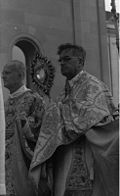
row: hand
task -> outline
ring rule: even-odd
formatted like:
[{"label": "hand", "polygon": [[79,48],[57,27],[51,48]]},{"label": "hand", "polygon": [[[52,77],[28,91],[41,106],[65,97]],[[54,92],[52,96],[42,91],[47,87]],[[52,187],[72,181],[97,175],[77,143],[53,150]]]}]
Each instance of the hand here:
[{"label": "hand", "polygon": [[27,116],[26,118],[26,113],[24,112],[20,112],[22,113],[17,113],[15,117],[16,120],[25,120],[26,122]]}]

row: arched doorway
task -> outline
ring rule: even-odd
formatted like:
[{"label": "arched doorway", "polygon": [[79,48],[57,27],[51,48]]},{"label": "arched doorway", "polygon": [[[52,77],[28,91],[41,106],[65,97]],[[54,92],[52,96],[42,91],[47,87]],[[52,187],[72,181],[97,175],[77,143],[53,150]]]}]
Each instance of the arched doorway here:
[{"label": "arched doorway", "polygon": [[25,62],[26,68],[26,83],[27,87],[31,88],[32,90],[33,88],[32,80],[30,72],[31,68],[31,64],[34,57],[36,53],[37,52],[41,53],[39,46],[35,43],[32,39],[24,37],[25,38],[20,38],[16,40],[12,48],[12,59],[14,59],[21,60],[24,64]]},{"label": "arched doorway", "polygon": [[12,51],[12,59],[15,60],[20,60],[21,61],[25,64],[26,63],[25,60],[25,56],[23,52],[20,48],[15,45],[14,44]]}]

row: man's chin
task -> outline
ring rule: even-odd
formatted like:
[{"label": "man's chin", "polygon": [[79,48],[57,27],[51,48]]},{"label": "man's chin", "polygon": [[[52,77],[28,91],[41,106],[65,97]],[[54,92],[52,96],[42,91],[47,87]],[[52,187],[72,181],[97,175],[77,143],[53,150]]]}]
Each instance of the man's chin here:
[{"label": "man's chin", "polygon": [[4,83],[4,87],[7,88],[8,88],[8,87],[7,83]]},{"label": "man's chin", "polygon": [[62,72],[61,70],[61,74],[66,77],[67,77],[68,74],[66,72]]}]

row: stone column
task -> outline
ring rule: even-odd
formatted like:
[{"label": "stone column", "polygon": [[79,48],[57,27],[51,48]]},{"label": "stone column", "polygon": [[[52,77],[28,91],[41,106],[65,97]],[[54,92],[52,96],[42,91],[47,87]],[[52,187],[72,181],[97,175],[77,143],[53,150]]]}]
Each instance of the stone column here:
[{"label": "stone column", "polygon": [[105,15],[105,9],[104,0],[73,0],[74,12],[74,18],[75,38],[75,43],[81,45],[86,49],[87,55],[86,63],[85,68],[86,70],[97,77],[101,80],[104,81],[110,88],[110,70],[108,61],[107,40],[106,22]]}]

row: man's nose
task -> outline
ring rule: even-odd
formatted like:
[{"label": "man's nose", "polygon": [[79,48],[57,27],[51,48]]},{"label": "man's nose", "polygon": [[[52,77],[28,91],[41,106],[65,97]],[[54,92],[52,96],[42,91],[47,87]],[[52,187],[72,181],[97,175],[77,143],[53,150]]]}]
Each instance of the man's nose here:
[{"label": "man's nose", "polygon": [[65,66],[66,63],[63,61],[62,60],[60,65],[62,66]]},{"label": "man's nose", "polygon": [[3,72],[1,75],[1,78],[5,77],[4,76]]},{"label": "man's nose", "polygon": [[1,77],[3,78],[1,79],[5,79],[6,75],[5,77],[5,73],[2,73]]},{"label": "man's nose", "polygon": [[62,70],[63,69],[67,69],[67,67],[65,63],[64,63],[62,64],[61,65]]}]

